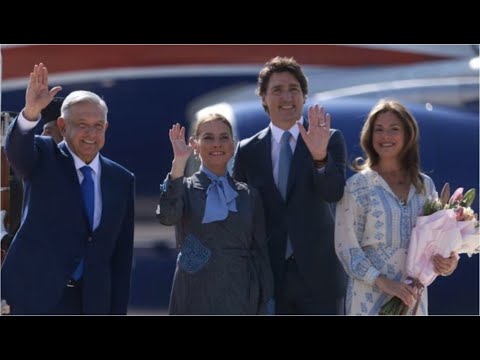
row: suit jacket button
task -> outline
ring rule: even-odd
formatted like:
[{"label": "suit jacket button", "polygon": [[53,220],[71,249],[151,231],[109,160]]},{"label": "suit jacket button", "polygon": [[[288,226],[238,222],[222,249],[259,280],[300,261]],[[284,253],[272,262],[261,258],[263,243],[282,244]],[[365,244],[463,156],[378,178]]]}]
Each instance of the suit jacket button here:
[{"label": "suit jacket button", "polygon": [[88,242],[92,242],[93,240],[92,236],[89,236],[87,240]]}]

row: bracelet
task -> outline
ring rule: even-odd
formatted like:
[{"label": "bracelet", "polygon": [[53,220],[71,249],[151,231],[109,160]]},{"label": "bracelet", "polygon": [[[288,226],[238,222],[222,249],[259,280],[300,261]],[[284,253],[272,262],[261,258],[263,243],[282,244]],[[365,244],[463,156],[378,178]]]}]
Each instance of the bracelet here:
[{"label": "bracelet", "polygon": [[313,161],[316,168],[320,168],[324,166],[327,162],[327,157],[329,156],[325,156],[325,158],[321,160],[316,160],[314,159]]}]

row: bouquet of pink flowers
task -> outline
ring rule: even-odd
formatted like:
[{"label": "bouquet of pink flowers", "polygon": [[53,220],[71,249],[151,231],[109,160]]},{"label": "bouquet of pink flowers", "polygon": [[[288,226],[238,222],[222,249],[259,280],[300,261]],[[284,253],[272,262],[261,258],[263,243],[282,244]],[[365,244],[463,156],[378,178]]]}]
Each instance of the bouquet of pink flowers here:
[{"label": "bouquet of pink flowers", "polygon": [[[416,224],[412,231],[406,262],[407,283],[417,290],[417,301],[412,312],[415,314],[418,307],[422,290],[432,283],[438,275],[434,270],[432,258],[436,253],[447,258],[453,252],[457,254],[467,253],[469,257],[480,252],[479,224],[476,215],[470,207],[475,198],[475,189],[470,189],[463,196],[463,188],[458,188],[450,198],[450,184],[446,183],[442,190],[440,199],[430,199],[425,202],[423,210],[423,216],[418,217]],[[380,315],[399,315],[408,313],[409,309],[399,298],[394,297],[381,307]]]}]

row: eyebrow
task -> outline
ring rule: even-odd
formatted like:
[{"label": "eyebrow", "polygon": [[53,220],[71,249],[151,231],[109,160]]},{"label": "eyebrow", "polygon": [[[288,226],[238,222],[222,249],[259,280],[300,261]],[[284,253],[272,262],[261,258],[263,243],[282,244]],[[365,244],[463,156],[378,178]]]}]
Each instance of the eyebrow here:
[{"label": "eyebrow", "polygon": [[[78,118],[80,119],[71,120],[72,123],[77,124],[84,124],[89,122],[89,120],[85,118]],[[103,124],[107,121],[104,119],[100,120],[95,120],[93,124],[93,125],[102,124]]]},{"label": "eyebrow", "polygon": [[385,127],[400,126],[402,125],[401,122],[395,122],[397,123],[393,123],[385,126],[381,124],[376,123],[374,126],[375,127]]},{"label": "eyebrow", "polygon": [[[210,132],[206,132],[206,133],[201,134],[201,136],[210,135],[216,136],[215,135],[215,134]],[[230,133],[228,132],[223,132],[218,135],[230,135]]]},{"label": "eyebrow", "polygon": [[299,83],[293,82],[291,83],[283,84],[275,84],[271,86],[271,89],[282,88],[282,87],[291,88],[301,88],[301,85]]}]

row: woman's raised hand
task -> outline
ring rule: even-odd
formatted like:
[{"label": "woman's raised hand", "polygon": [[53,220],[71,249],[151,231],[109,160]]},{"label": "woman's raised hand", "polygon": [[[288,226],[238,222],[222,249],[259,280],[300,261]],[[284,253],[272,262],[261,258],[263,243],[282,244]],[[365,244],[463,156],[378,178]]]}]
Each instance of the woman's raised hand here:
[{"label": "woman's raised hand", "polygon": [[189,144],[186,143],[185,138],[185,128],[178,123],[175,123],[169,131],[169,136],[172,146],[174,154],[174,158],[178,160],[187,160],[189,156],[193,153],[193,147]]}]

